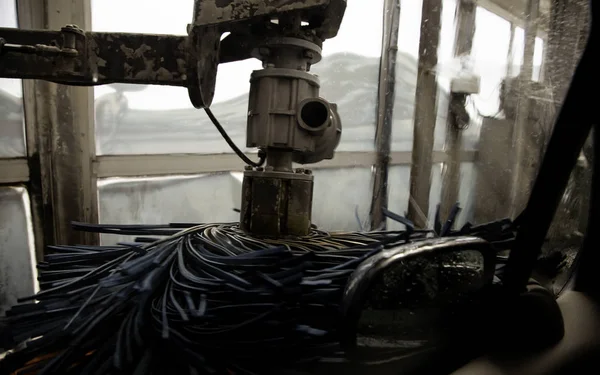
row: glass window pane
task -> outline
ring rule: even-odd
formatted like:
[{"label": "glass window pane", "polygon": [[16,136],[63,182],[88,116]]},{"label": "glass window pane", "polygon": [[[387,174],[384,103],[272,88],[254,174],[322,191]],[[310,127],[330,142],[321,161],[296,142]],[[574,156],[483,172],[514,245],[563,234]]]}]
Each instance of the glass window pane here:
[{"label": "glass window pane", "polygon": [[0,316],[20,298],[31,295],[37,290],[35,263],[35,254],[29,209],[29,199],[26,190],[22,188],[2,187],[0,191]]},{"label": "glass window pane", "polygon": [[313,171],[315,179],[313,198],[312,221],[321,229],[331,231],[340,230],[344,231],[369,230],[369,213],[372,193],[371,168],[343,168],[341,169],[322,169]]},{"label": "glass window pane", "polygon": [[[213,153],[231,152],[204,112],[193,108],[190,103],[186,89],[160,86],[108,85],[95,89],[96,131],[97,154]],[[321,77],[321,97],[338,104],[343,126],[342,140],[338,150],[355,150],[373,149],[376,97],[381,44],[383,0],[377,0],[375,4],[366,1],[350,2],[339,34],[335,39],[325,42],[323,60],[313,68],[313,72]],[[122,2],[115,0],[92,0],[93,30],[98,31],[121,31],[155,33],[184,34],[192,13],[193,0],[177,1],[177,6],[169,7],[167,16],[162,0],[127,0],[127,11],[114,12],[115,7],[122,9]],[[254,70],[261,69],[261,64],[257,59],[220,65],[212,110],[238,146],[244,150],[250,73]],[[132,13],[139,15],[134,19],[128,16]]]},{"label": "glass window pane", "polygon": [[[26,155],[24,129],[21,80],[13,79],[0,79],[0,157],[19,157]],[[0,0],[0,27],[17,27],[17,18],[14,0]]]},{"label": "glass window pane", "polygon": [[[162,224],[172,222],[200,223],[207,222],[239,222],[239,214],[233,210],[241,207],[242,172],[228,172],[227,173],[191,176],[174,176],[154,178],[137,178],[133,179],[117,178],[105,179],[98,182],[99,190],[99,222],[104,223],[131,224]],[[369,168],[347,168],[314,170],[315,182],[313,205],[313,222],[325,230],[359,230],[360,222],[367,223],[371,192]],[[110,243],[128,238],[102,235],[102,243]]]},{"label": "glass window pane", "polygon": [[[134,179],[116,178],[102,180],[98,182],[99,195],[99,219],[100,223],[135,224],[163,224],[173,222],[188,222],[192,223],[215,222],[231,222],[239,220],[239,214],[232,210],[240,207],[241,184],[232,173],[189,176],[174,176],[154,178],[138,178]],[[118,237],[107,235],[102,235],[100,240],[104,243],[111,243],[117,240],[123,240],[128,237]]]},{"label": "glass window pane", "polygon": [[[511,25],[507,20],[485,9],[478,7],[476,13],[476,28],[470,61],[471,69],[480,79],[480,89],[478,94],[472,95],[467,99],[467,111],[470,117],[470,122],[468,127],[462,131],[462,148],[470,150],[477,149],[482,123],[482,117],[494,117],[500,114],[499,107],[500,103],[499,99],[501,83],[508,73],[508,63],[511,33]],[[515,44],[514,48],[519,48]]]},{"label": "glass window pane", "polygon": [[[389,171],[388,180],[388,207],[390,211],[400,215],[405,216],[408,209],[410,186],[410,166],[392,166]],[[441,192],[441,182],[442,164],[433,164],[430,185],[430,191],[429,208],[428,213],[422,213],[427,216],[430,228],[433,228],[433,221],[437,204],[440,202]],[[388,218],[387,223],[387,229],[392,230],[404,229],[404,225],[398,223]]]},{"label": "glass window pane", "polygon": [[[393,121],[392,142],[391,147],[392,151],[411,151],[413,146],[414,116],[418,66],[418,57],[422,4],[422,0],[416,0],[408,2],[403,2],[401,7],[398,52],[396,64],[396,86]],[[450,81],[452,76],[455,24],[455,0],[450,0],[443,3],[441,19],[441,36],[438,52],[438,65],[436,69],[438,74],[437,115],[434,136],[434,149],[441,150],[444,146],[449,98]]]},{"label": "glass window pane", "polygon": [[[514,77],[519,76],[523,62],[524,50],[524,30],[520,27],[516,27],[513,42],[512,65],[509,70],[509,76]],[[534,50],[533,65],[532,79],[539,82],[542,78],[542,64],[544,52],[544,41],[540,38],[536,36]]]},{"label": "glass window pane", "polygon": [[396,69],[395,102],[394,101],[392,138],[391,147],[392,151],[412,151],[415,97],[417,78],[417,68],[422,0],[416,0],[402,3],[400,14],[398,53],[397,52]]},{"label": "glass window pane", "polygon": [[312,71],[320,77],[321,83],[321,96],[331,102],[337,103],[343,126],[342,138],[337,151],[366,151],[374,149],[374,139],[376,119],[376,107],[383,24],[383,0],[372,1],[349,1],[340,30],[336,37],[324,42],[323,51],[324,56],[322,61],[314,66]]},{"label": "glass window pane", "polygon": [[560,293],[568,282],[574,269],[576,258],[582,245],[587,228],[589,212],[593,170],[592,166],[593,160],[592,142],[590,137],[583,150],[572,172],[565,191],[552,222],[546,241],[542,247],[542,255],[536,271],[536,278],[556,294]]}]

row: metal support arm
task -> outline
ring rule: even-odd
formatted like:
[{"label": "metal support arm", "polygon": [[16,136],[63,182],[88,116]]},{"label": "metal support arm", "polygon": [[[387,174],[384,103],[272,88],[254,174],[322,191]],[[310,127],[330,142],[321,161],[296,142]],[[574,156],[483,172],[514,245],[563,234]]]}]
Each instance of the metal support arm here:
[{"label": "metal support arm", "polygon": [[0,76],[10,78],[41,79],[71,85],[91,86],[113,83],[153,84],[177,86],[187,86],[187,76],[188,64],[186,43],[188,37],[138,34],[85,32],[75,26],[66,26],[60,31],[47,31],[0,28]]}]

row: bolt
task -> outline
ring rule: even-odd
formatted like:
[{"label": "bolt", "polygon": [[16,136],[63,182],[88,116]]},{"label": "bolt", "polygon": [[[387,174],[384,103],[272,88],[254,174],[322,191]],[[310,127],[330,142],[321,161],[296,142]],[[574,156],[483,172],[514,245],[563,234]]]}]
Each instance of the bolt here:
[{"label": "bolt", "polygon": [[264,170],[264,168],[262,167],[258,167],[257,166],[256,171],[261,172],[265,171]]},{"label": "bolt", "polygon": [[307,169],[305,171],[304,169],[304,174],[309,175],[313,174],[312,173],[312,171]]},{"label": "bolt", "polygon": [[263,169],[267,172],[271,172],[274,171],[274,167],[272,166],[267,166]]},{"label": "bolt", "polygon": [[247,165],[244,167],[245,171],[252,171],[253,169],[253,167],[249,165]]},{"label": "bolt", "polygon": [[61,28],[61,31],[64,32],[72,32],[80,34],[83,34],[83,30],[76,25],[72,24],[70,24]]},{"label": "bolt", "polygon": [[302,168],[297,168],[295,171],[296,173],[301,174],[305,173],[305,170]]},{"label": "bolt", "polygon": [[304,57],[310,59],[314,59],[314,52],[309,50],[305,50],[304,53]]}]

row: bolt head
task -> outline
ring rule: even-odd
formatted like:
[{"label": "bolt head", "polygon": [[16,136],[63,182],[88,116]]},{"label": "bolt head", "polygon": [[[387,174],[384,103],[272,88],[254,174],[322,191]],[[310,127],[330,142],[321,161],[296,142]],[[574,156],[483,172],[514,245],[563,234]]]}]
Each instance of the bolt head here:
[{"label": "bolt head", "polygon": [[304,57],[309,59],[313,59],[314,57],[314,52],[309,50],[305,50],[304,53]]},{"label": "bolt head", "polygon": [[264,169],[265,171],[270,172],[274,171],[274,167],[272,166],[266,166]]},{"label": "bolt head", "polygon": [[245,171],[252,171],[253,169],[253,167],[249,165],[246,165],[244,168]]},{"label": "bolt head", "polygon": [[257,166],[256,171],[260,172],[264,171],[264,168],[262,167],[258,167]]},{"label": "bolt head", "polygon": [[302,168],[297,168],[295,172],[301,174],[305,173],[305,170]]},{"label": "bolt head", "polygon": [[61,28],[61,31],[66,32],[72,32],[79,33],[83,33],[83,30],[76,25],[72,24],[70,24]]},{"label": "bolt head", "polygon": [[307,169],[305,171],[304,169],[304,174],[308,175],[312,175],[312,171]]}]

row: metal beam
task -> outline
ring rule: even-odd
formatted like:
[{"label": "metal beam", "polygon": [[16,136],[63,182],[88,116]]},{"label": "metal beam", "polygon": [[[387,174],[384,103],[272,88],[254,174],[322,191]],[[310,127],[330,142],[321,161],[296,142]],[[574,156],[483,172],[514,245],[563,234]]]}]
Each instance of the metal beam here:
[{"label": "metal beam", "polygon": [[28,182],[29,178],[29,168],[27,163],[27,159],[23,158],[8,159],[4,159],[0,158],[0,184],[16,184]]},{"label": "metal beam", "polygon": [[524,47],[523,62],[520,73],[520,95],[513,132],[512,175],[510,194],[511,217],[516,217],[525,206],[535,177],[535,168],[532,155],[533,151],[529,142],[530,136],[528,132],[530,128],[528,124],[530,117],[530,106],[531,82],[533,71],[533,63],[537,25],[539,10],[539,0],[528,0],[528,8],[527,21],[524,34]]},{"label": "metal beam", "polygon": [[427,228],[427,215],[429,204],[430,187],[432,164],[432,156],[434,141],[434,132],[436,123],[438,86],[435,71],[438,61],[438,47],[440,39],[441,25],[442,0],[423,0],[420,33],[418,71],[414,115],[414,130],[412,164],[410,183],[410,192],[408,208],[408,218],[413,221],[418,228]]},{"label": "metal beam", "polygon": [[[44,251],[47,245],[52,243],[54,222],[51,212],[51,205],[49,201],[50,181],[48,173],[42,173],[42,163],[40,151],[41,145],[46,143],[43,134],[47,133],[37,129],[41,127],[37,120],[38,114],[36,106],[37,101],[36,82],[29,80],[23,80],[23,99],[27,156],[27,160],[29,172],[29,179],[27,186],[29,198],[36,258],[38,262],[43,260]],[[45,8],[42,1],[30,0],[17,1],[18,27],[23,28],[45,28]]]},{"label": "metal beam", "polygon": [[506,77],[512,77],[513,71],[514,59],[515,53],[514,49],[514,45],[516,30],[516,26],[515,24],[511,22],[510,29],[510,36],[508,52],[507,57],[507,62]]},{"label": "metal beam", "polygon": [[[527,5],[526,1],[520,0],[476,0],[477,5],[505,19],[515,25],[523,29],[526,27],[527,11]],[[541,0],[542,8],[543,10],[536,34],[539,37],[545,40],[547,39],[549,27],[549,18],[550,0]]]},{"label": "metal beam", "polygon": [[[452,207],[459,200],[461,163],[459,154],[462,147],[462,129],[465,129],[471,119],[465,119],[461,118],[463,113],[465,113],[466,99],[466,94],[457,94],[451,93],[448,114],[445,148],[450,157],[443,170],[442,181],[442,189],[440,207],[440,214],[442,218],[447,218]],[[475,0],[458,0],[456,7],[457,21],[454,54],[455,57],[470,55],[475,34],[476,8]]]},{"label": "metal beam", "polygon": [[[47,82],[25,80],[23,85],[29,167],[31,175],[29,190],[32,197],[32,213],[34,220],[34,231],[36,238],[36,251],[39,260],[46,245],[55,243],[72,244],[93,244],[98,242],[98,235],[73,231],[69,222],[75,221],[97,222],[97,190],[92,168],[95,148],[93,114],[93,89],[81,87],[69,87]],[[19,27],[30,29],[58,29],[67,24],[76,24],[85,29],[89,29],[91,25],[91,9],[89,0],[24,0],[18,2]]]},{"label": "metal beam", "polygon": [[370,213],[371,229],[385,229],[386,218],[383,213],[388,203],[388,168],[390,160],[392,129],[396,82],[395,78],[400,18],[400,0],[386,0],[384,4],[384,13],[382,51],[380,62],[377,109],[377,122],[375,138],[376,148],[376,162],[373,166],[373,192]]},{"label": "metal beam", "polygon": [[[140,177],[174,175],[189,175],[230,171],[239,171],[243,170],[243,164],[235,154],[200,155],[194,154],[173,154],[171,155],[134,155],[98,156],[94,164],[94,171],[97,178],[124,177]],[[326,160],[311,166],[311,169],[317,169],[364,168],[371,168],[376,160],[376,154],[372,152],[337,152],[335,158],[331,160]],[[412,152],[390,152],[389,166],[402,165],[411,166],[412,158]],[[446,163],[449,155],[442,151],[437,151],[432,154],[432,163]],[[462,162],[475,162],[476,151],[462,151],[460,157]],[[248,158],[257,156],[249,154]]]}]

